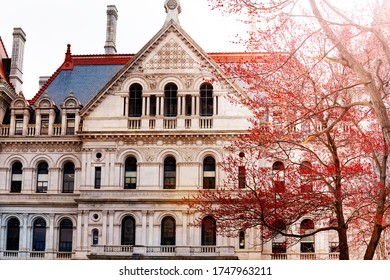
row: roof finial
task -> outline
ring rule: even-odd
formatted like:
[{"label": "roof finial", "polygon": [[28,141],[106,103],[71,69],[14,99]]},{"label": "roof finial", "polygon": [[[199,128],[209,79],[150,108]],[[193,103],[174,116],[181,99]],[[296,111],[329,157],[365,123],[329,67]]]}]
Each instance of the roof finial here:
[{"label": "roof finial", "polygon": [[181,7],[180,1],[178,0],[166,0],[164,5],[166,13],[167,13],[166,22],[166,23],[172,20],[176,22],[177,23],[179,23],[179,19],[178,17],[182,10]]},{"label": "roof finial", "polygon": [[71,45],[69,44],[67,44],[67,49],[65,59],[65,61],[70,61],[71,59]]}]

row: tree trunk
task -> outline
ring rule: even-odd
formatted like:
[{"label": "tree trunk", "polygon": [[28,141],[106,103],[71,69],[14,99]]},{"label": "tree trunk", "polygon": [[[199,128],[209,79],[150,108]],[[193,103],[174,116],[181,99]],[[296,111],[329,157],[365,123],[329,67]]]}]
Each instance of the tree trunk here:
[{"label": "tree trunk", "polygon": [[374,227],[374,229],[371,235],[371,238],[366,250],[364,257],[364,260],[372,260],[375,254],[376,249],[381,237],[381,232],[382,234],[383,229],[381,225],[376,224]]},{"label": "tree trunk", "polygon": [[347,237],[347,230],[345,225],[338,230],[339,244],[339,248],[340,252],[339,259],[342,260],[349,260],[349,249]]}]

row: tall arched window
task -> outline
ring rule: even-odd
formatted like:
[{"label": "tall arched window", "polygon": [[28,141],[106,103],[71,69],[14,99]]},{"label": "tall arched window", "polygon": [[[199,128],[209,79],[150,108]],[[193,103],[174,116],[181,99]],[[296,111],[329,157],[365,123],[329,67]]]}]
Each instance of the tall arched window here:
[{"label": "tall arched window", "polygon": [[[310,236],[302,238],[300,243],[301,245],[301,253],[313,253],[315,252],[314,239],[314,235]],[[300,227],[300,233],[303,234],[308,234],[314,231],[314,222],[310,219],[305,219],[301,222]]]},{"label": "tall arched window", "polygon": [[142,114],[142,93],[143,87],[139,84],[137,83],[130,86],[129,108],[129,117],[140,117]]},{"label": "tall arched window", "polygon": [[206,216],[202,221],[201,238],[201,245],[204,246],[215,246],[216,244],[216,222],[214,218],[210,216]]},{"label": "tall arched window", "polygon": [[7,231],[6,250],[9,251],[18,251],[19,249],[20,226],[20,223],[18,219],[16,218],[12,218],[8,221],[7,226]]},{"label": "tall arched window", "polygon": [[32,250],[35,251],[45,251],[46,237],[46,223],[44,219],[40,218],[38,219],[36,219],[33,225],[33,239]]},{"label": "tall arched window", "polygon": [[45,162],[41,162],[40,164],[39,162],[37,173],[38,173],[37,180],[37,192],[40,193],[46,193],[48,188],[48,164]]},{"label": "tall arched window", "polygon": [[206,189],[215,189],[216,168],[216,166],[215,160],[213,157],[209,156],[205,158],[203,162],[203,188]]},{"label": "tall arched window", "polygon": [[126,216],[122,221],[121,230],[121,245],[135,245],[135,234],[136,226],[134,218],[130,216]]},{"label": "tall arched window", "polygon": [[73,224],[71,220],[69,219],[65,219],[60,222],[59,242],[59,251],[62,252],[72,252],[73,229]]},{"label": "tall arched window", "polygon": [[11,192],[14,193],[20,193],[22,188],[22,172],[23,174],[22,168],[23,168],[21,163],[19,162],[15,162],[12,166],[11,185]]},{"label": "tall arched window", "polygon": [[200,90],[200,115],[203,116],[212,116],[214,107],[213,100],[213,86],[209,83],[205,83],[201,85]]},{"label": "tall arched window", "polygon": [[175,189],[176,187],[176,162],[175,158],[171,157],[167,157],[164,161],[164,184],[163,188],[166,189]]},{"label": "tall arched window", "polygon": [[170,117],[174,117],[177,116],[177,112],[178,102],[177,95],[178,87],[174,83],[170,83],[165,86],[164,93],[164,116]]},{"label": "tall arched window", "polygon": [[68,162],[64,165],[63,178],[63,187],[62,192],[65,193],[73,193],[74,191],[75,173],[75,167],[73,163],[72,162]]},{"label": "tall arched window", "polygon": [[124,185],[124,189],[136,189],[137,173],[137,160],[133,157],[128,157],[125,162],[125,172]]},{"label": "tall arched window", "polygon": [[175,219],[171,217],[166,217],[162,220],[161,227],[161,245],[176,245],[176,226]]},{"label": "tall arched window", "polygon": [[279,161],[278,161],[274,163],[272,167],[273,179],[274,189],[276,193],[281,193],[285,192],[285,176],[284,171],[285,173],[285,168],[283,163]]}]

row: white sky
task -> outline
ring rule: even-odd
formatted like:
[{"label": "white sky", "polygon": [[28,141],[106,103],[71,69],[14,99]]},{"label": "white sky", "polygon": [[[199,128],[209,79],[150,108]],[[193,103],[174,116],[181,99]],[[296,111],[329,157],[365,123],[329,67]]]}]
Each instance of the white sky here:
[{"label": "white sky", "polygon": [[[11,0],[1,5],[1,12],[0,33],[10,58],[12,51],[12,33],[14,27],[21,27],[27,35],[24,58],[23,77],[23,91],[26,98],[32,98],[38,90],[38,84],[39,76],[50,76],[63,62],[67,43],[72,44],[72,54],[96,54],[104,53],[104,47],[106,32],[106,13],[107,5],[116,5],[118,10],[117,45],[118,53],[136,53],[160,30],[165,20],[164,0],[70,0],[64,1],[42,0]],[[192,38],[207,52],[219,52],[245,50],[243,46],[232,43],[237,33],[246,34],[247,26],[231,16],[223,15],[217,10],[212,11],[208,5],[207,0],[181,0],[182,12],[180,16],[181,25]]]}]

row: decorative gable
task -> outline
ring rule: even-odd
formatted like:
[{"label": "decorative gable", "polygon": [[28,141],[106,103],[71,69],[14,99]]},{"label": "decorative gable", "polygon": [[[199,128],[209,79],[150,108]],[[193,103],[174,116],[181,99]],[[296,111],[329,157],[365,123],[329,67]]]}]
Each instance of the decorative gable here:
[{"label": "decorative gable", "polygon": [[196,67],[196,62],[191,56],[175,39],[171,37],[154,55],[152,55],[151,59],[144,64],[144,68],[147,69],[159,70],[160,69],[192,69]]}]

